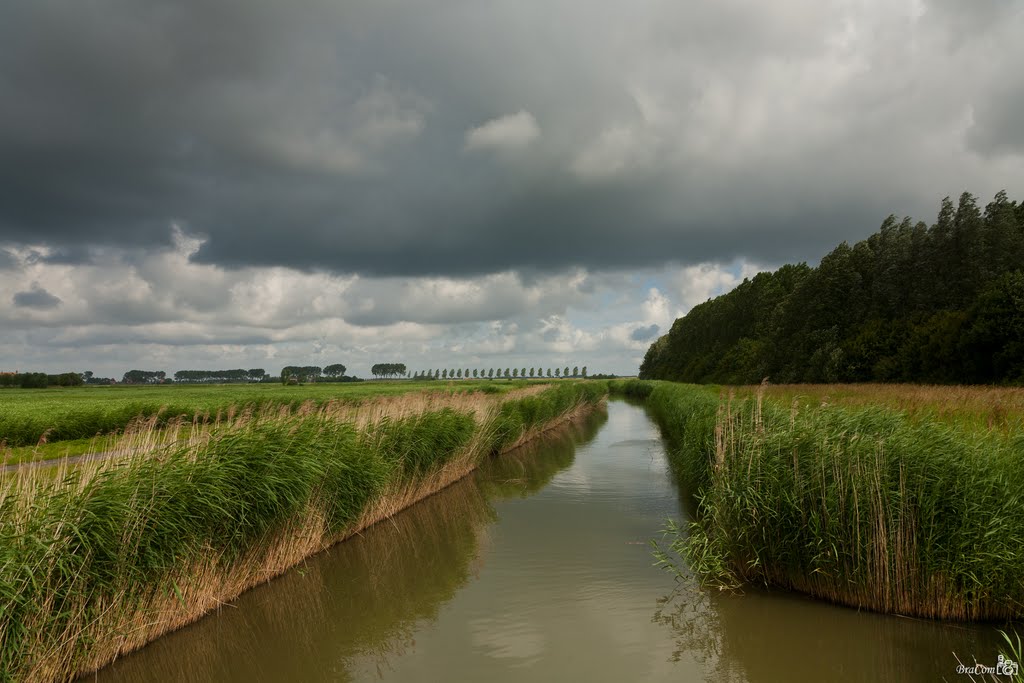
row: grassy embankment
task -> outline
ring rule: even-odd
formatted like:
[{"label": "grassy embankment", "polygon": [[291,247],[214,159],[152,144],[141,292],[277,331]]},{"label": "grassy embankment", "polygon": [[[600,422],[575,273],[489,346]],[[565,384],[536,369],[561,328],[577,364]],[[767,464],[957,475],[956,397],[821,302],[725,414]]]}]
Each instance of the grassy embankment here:
[{"label": "grassy embankment", "polygon": [[0,460],[8,464],[78,455],[116,449],[119,434],[140,418],[155,418],[159,427],[180,419],[209,421],[237,406],[247,405],[259,409],[287,406],[294,411],[305,405],[319,406],[329,401],[356,404],[382,397],[419,391],[452,393],[470,391],[502,392],[527,386],[527,381],[462,381],[448,383],[406,381],[396,382],[330,383],[297,386],[262,384],[82,387],[32,390],[13,389],[0,391]]},{"label": "grassy embankment", "polygon": [[158,416],[134,429],[120,441],[124,455],[57,471],[24,470],[2,478],[0,493],[0,680],[63,680],[97,668],[167,632],[185,624],[313,554],[463,477],[488,455],[513,448],[535,434],[602,400],[607,384],[585,382],[533,387],[507,393],[409,394],[360,403],[330,402],[297,410],[271,405],[228,411],[219,422],[172,421],[161,429]]},{"label": "grassy embankment", "polygon": [[[393,659],[415,649],[416,626],[436,619],[446,603],[480,571],[485,549],[492,543],[487,529],[496,521],[495,502],[524,497],[543,488],[559,472],[572,465],[578,443],[589,441],[607,420],[607,412],[598,410],[542,434],[522,447],[482,462],[479,471],[377,526],[347,541],[344,552],[332,552],[302,563],[299,568],[274,580],[273,599],[245,596],[235,603],[239,612],[228,617],[229,627],[221,620],[197,624],[192,634],[155,647],[143,657],[120,660],[115,670],[118,680],[146,683],[157,678],[178,681],[205,681],[229,671],[235,680],[270,680],[288,671],[299,672],[298,680],[336,680],[354,677],[348,664],[357,660],[379,671],[392,668]],[[273,670],[266,670],[266,638],[278,638],[288,643],[275,643]],[[338,627],[359,620],[359,627]]]},{"label": "grassy embankment", "polygon": [[[889,613],[956,620],[1008,619],[1024,617],[1024,436],[1018,416],[1004,407],[1021,402],[1021,390],[1002,390],[994,404],[983,390],[946,389],[961,398],[974,395],[960,414],[942,390],[919,388],[767,388],[787,400],[766,397],[752,389],[721,392],[716,388],[656,382],[612,384],[612,390],[645,398],[672,447],[670,457],[680,478],[698,500],[696,520],[679,532],[671,546],[705,582],[725,587],[759,583],[786,587],[842,604]],[[996,416],[990,429],[984,406],[992,404]],[[870,405],[873,392],[882,406]],[[825,392],[839,401],[822,401]]]}]

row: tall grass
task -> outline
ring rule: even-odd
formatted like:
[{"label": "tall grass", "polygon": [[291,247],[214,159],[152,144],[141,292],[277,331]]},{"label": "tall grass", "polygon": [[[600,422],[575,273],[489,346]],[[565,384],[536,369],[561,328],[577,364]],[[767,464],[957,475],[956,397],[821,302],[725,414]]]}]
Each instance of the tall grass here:
[{"label": "tall grass", "polygon": [[503,450],[515,447],[544,429],[562,416],[570,414],[580,406],[597,404],[608,392],[608,383],[600,381],[588,381],[586,382],[572,382],[554,385],[540,393],[513,401],[508,401],[502,404],[489,430],[492,450]]},{"label": "tall grass", "polygon": [[[576,442],[589,439],[608,418],[604,411],[596,410],[499,457],[487,458],[480,465],[481,476],[471,476],[406,510],[375,529],[346,541],[347,550],[302,562],[300,570],[275,579],[274,600],[244,595],[228,618],[229,629],[222,629],[223,623],[200,624],[194,633],[165,647],[157,647],[143,657],[118,662],[115,671],[117,679],[145,683],[158,678],[180,681],[210,680],[228,670],[236,680],[263,680],[274,675],[265,669],[264,638],[301,634],[284,648],[276,648],[274,672],[303,671],[302,680],[333,680],[347,676],[338,663],[357,655],[369,669],[387,670],[395,657],[415,649],[416,626],[436,619],[444,604],[482,568],[483,550],[491,543],[487,527],[497,519],[493,503],[537,490],[573,462]],[[359,628],[340,627],[356,618],[360,620]],[[248,637],[254,627],[261,631],[261,638]]]},{"label": "tall grass", "polygon": [[464,395],[359,407],[328,405],[318,408],[249,410],[213,424],[179,422],[161,430],[156,420],[136,433],[136,443],[148,446],[78,467],[19,471],[0,480],[0,680],[63,680],[94,669],[168,631],[188,623],[250,587],[271,578],[305,558],[464,476],[486,457],[600,399],[603,387],[568,383],[546,391],[542,386],[502,395]]},{"label": "tall grass", "polygon": [[726,586],[752,582],[783,586],[848,605],[904,615],[965,620],[1018,618],[1024,614],[1024,439],[1021,434],[961,429],[955,424],[883,408],[785,405],[757,396],[736,399],[732,394],[716,399],[706,388],[658,383],[648,400],[673,449],[673,458],[698,500],[697,518],[674,546],[706,581]]},{"label": "tall grass", "polygon": [[503,393],[528,386],[526,381],[493,383],[462,380],[451,384],[410,382],[325,384],[301,386],[262,385],[160,386],[91,387],[35,390],[0,390],[0,443],[11,447],[35,445],[41,441],[52,442],[88,438],[121,430],[139,417],[157,417],[160,423],[171,422],[183,416],[188,419],[214,419],[218,412],[250,405],[255,410],[285,406],[294,411],[307,404],[317,406],[341,402],[354,405],[378,401],[381,397],[414,394],[443,396],[470,393]]},{"label": "tall grass", "polygon": [[810,385],[795,385],[747,386],[737,388],[737,395],[754,397],[759,391],[766,397],[791,405],[794,401],[802,408],[824,404],[848,407],[884,407],[894,409],[914,419],[945,422],[962,428],[979,431],[993,430],[1009,433],[1024,431],[1024,388],[1016,387],[918,385],[893,384],[832,384]]}]

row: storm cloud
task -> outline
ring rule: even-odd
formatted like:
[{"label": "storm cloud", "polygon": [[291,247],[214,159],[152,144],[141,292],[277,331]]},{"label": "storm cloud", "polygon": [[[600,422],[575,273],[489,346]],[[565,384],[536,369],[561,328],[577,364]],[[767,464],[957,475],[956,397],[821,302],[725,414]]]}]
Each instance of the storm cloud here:
[{"label": "storm cloud", "polygon": [[[839,240],[869,233],[889,212],[930,216],[940,196],[967,188],[986,195],[1020,178],[1021,77],[1013,65],[1023,60],[1021,3],[986,3],[978,10],[950,2],[856,3],[803,0],[757,5],[736,2],[678,3],[648,0],[627,5],[569,0],[532,6],[510,0],[476,4],[437,0],[410,9],[402,3],[276,2],[107,0],[92,3],[46,0],[5,5],[0,16],[0,238],[12,243],[42,242],[83,260],[88,245],[171,246],[173,223],[204,240],[193,259],[229,267],[264,265],[379,275],[484,274],[519,268],[622,268],[731,260],[740,255],[762,263],[815,258]],[[980,165],[971,150],[1012,156],[1008,168]]]},{"label": "storm cloud", "polygon": [[630,336],[631,339],[635,341],[648,341],[655,337],[658,333],[660,328],[657,324],[652,324],[645,327],[638,327],[633,330]]},{"label": "storm cloud", "polygon": [[48,309],[56,308],[62,303],[61,299],[48,292],[34,282],[30,290],[15,292],[12,300],[15,306],[25,308]]},{"label": "storm cloud", "polygon": [[867,236],[890,212],[931,221],[941,197],[969,190],[986,199],[1004,187],[1014,199],[1024,192],[1024,75],[1024,1],[884,0],[784,0],[774,3],[557,0],[550,2],[427,0],[423,3],[239,0],[41,0],[0,5],[0,283],[0,355],[33,358],[46,333],[50,349],[108,349],[124,357],[221,360],[247,354],[300,363],[328,348],[373,360],[373,340],[397,354],[438,359],[448,354],[604,354],[610,370],[630,372],[650,340],[683,312],[768,265],[818,258],[837,243]]}]

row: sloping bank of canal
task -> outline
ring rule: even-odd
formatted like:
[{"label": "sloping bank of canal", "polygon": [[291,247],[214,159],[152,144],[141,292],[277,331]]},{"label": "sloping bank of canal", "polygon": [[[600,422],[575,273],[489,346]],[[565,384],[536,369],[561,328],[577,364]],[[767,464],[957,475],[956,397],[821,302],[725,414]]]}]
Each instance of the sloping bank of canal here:
[{"label": "sloping bank of canal", "polygon": [[724,587],[765,584],[794,590],[851,607],[910,617],[999,622],[1024,618],[1024,437],[1020,430],[974,429],[933,413],[916,415],[883,406],[783,405],[760,392],[744,397],[702,386],[636,381],[614,386],[615,390],[642,396],[673,445],[673,463],[698,503],[695,521],[672,544],[707,583]]},{"label": "sloping bank of canal", "polygon": [[614,399],[607,406],[500,458],[489,459],[471,476],[251,591],[202,620],[119,660],[95,676],[100,683],[136,683],[155,681],[625,681],[916,681],[957,680],[955,651],[964,661],[995,665],[1000,640],[992,627],[909,620],[837,607],[789,593],[749,591],[740,595],[701,590],[654,567],[648,541],[658,535],[666,517],[687,520],[659,431],[643,407]]},{"label": "sloping bank of canal", "polygon": [[0,479],[0,681],[61,681],[94,670],[196,619],[313,555],[463,478],[492,454],[508,451],[558,424],[594,409],[605,400],[606,382],[565,382],[507,392],[427,393],[387,398],[354,406],[340,402],[304,408],[298,412],[243,407],[213,424],[183,422],[133,436],[137,444],[151,444],[120,456],[50,470],[22,469]]}]

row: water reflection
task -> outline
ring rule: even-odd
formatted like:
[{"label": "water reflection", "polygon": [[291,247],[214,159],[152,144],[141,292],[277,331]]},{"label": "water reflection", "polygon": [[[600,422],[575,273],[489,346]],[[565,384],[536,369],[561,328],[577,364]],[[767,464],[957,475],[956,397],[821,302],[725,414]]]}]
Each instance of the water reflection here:
[{"label": "water reflection", "polygon": [[476,482],[490,498],[527,497],[539,491],[549,484],[553,477],[573,464],[577,445],[590,442],[608,421],[608,414],[603,406],[588,415],[542,434],[539,438],[516,450],[488,460],[479,469],[476,475]]},{"label": "water reflection", "polygon": [[717,681],[841,681],[932,681],[957,679],[955,652],[965,661],[995,662],[1002,643],[995,625],[942,623],[865,612],[833,606],[792,593],[749,590],[743,595],[726,594],[702,590],[683,580],[675,592],[660,600],[653,620],[668,629],[675,641],[672,658],[695,657]]},{"label": "water reflection", "polygon": [[211,681],[352,680],[348,661],[357,654],[363,664],[371,660],[378,676],[383,675],[394,658],[414,647],[416,630],[436,618],[440,608],[479,571],[480,549],[487,544],[487,528],[497,517],[492,503],[507,497],[525,497],[544,487],[557,473],[573,464],[576,444],[592,439],[608,417],[600,410],[561,429],[549,431],[533,444],[490,460],[474,475],[322,554],[268,584],[255,589],[200,622],[157,641],[100,672],[96,680],[147,683],[154,680]]}]

